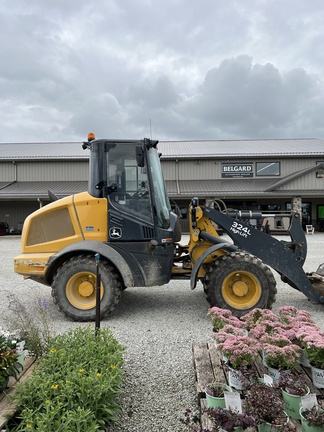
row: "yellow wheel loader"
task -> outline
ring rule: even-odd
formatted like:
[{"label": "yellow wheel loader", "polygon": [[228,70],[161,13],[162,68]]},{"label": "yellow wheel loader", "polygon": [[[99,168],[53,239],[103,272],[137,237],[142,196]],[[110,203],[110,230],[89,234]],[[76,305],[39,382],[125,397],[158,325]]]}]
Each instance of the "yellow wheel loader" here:
[{"label": "yellow wheel loader", "polygon": [[[302,292],[311,300],[324,303],[324,270],[306,275],[303,269],[307,249],[305,236],[301,226],[298,214],[292,214],[289,232],[292,242],[281,242],[249,224],[249,218],[262,217],[259,213],[222,211],[207,205],[199,205],[198,198],[193,198],[189,207],[189,242],[185,245],[180,244],[181,234],[178,216],[172,211],[163,178],[158,150],[158,142],[149,139],[137,140],[121,140],[97,139],[89,133],[88,141],[83,143],[84,151],[90,151],[88,191],[57,200],[49,193],[54,201],[28,216],[24,223],[21,244],[21,254],[14,259],[15,272],[51,287],[54,302],[63,313],[72,320],[81,321],[96,320],[96,286],[98,267],[100,272],[100,308],[101,318],[113,311],[117,305],[124,289],[137,286],[151,286],[167,284],[172,279],[187,279],[193,290],[201,280],[209,305],[230,309],[236,316],[240,316],[255,308],[271,308],[276,296],[276,284],[270,267],[279,273],[284,281]],[[217,224],[233,241],[224,241],[215,228]],[[95,259],[100,254],[99,264]]]}]

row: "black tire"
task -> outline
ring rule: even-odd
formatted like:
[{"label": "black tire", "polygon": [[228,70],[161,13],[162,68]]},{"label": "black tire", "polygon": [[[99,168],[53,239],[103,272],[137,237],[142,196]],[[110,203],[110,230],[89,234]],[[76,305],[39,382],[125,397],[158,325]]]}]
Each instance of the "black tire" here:
[{"label": "black tire", "polygon": [[[80,255],[72,258],[64,263],[57,271],[54,277],[52,285],[52,295],[54,302],[62,313],[74,321],[94,321],[96,316],[96,310],[95,306],[96,302],[96,262],[94,256]],[[117,274],[113,266],[104,261],[100,261],[99,266],[101,281],[101,292],[100,313],[101,319],[114,310],[118,303],[121,296],[122,287]]]},{"label": "black tire", "polygon": [[276,286],[276,282],[271,270],[259,259],[245,252],[234,252],[222,256],[212,263],[208,269],[203,282],[205,292],[207,299],[211,306],[215,306],[230,310],[235,316],[240,317],[247,313],[254,308],[264,308],[271,309],[272,305],[275,301],[277,291]]}]

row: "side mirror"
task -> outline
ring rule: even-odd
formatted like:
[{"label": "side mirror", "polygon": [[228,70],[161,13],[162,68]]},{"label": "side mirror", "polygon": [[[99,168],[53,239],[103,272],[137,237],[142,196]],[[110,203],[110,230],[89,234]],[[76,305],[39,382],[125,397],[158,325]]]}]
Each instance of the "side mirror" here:
[{"label": "side mirror", "polygon": [[140,167],[144,167],[144,152],[142,147],[140,146],[136,146],[136,161],[138,166]]}]

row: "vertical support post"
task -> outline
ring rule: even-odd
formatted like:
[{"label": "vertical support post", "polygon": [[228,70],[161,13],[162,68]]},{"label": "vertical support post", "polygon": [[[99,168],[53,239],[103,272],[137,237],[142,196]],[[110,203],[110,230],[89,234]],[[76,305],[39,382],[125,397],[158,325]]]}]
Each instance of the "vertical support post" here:
[{"label": "vertical support post", "polygon": [[101,278],[99,266],[100,255],[98,252],[96,255],[95,253],[96,267],[96,305],[95,324],[95,330],[96,334],[97,334],[100,327],[100,292]]}]

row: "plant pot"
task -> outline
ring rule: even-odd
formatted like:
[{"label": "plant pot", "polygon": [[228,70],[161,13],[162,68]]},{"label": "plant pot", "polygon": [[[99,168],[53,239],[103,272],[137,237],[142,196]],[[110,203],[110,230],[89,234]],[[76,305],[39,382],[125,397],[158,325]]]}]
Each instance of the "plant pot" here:
[{"label": "plant pot", "polygon": [[25,353],[23,350],[22,353],[18,355],[17,361],[16,365],[19,372],[20,374],[23,371],[25,358]]},{"label": "plant pot", "polygon": [[[288,394],[285,390],[281,389],[282,394],[285,405],[285,411],[288,415],[290,417],[294,419],[300,420],[300,416],[301,396],[293,395],[289,393]],[[307,386],[307,392],[305,395],[310,393],[310,390]]]},{"label": "plant pot", "polygon": [[273,379],[273,384],[276,385],[279,383],[280,378],[281,374],[287,373],[291,371],[286,370],[282,370],[268,366],[267,367],[268,371],[268,375]]},{"label": "plant pot", "polygon": [[[234,427],[234,431],[237,432],[244,432],[244,429],[241,427]],[[227,432],[226,430],[221,427],[219,428],[219,432]]]},{"label": "plant pot", "polygon": [[[273,432],[279,429],[283,426],[282,424],[280,425],[271,424],[266,422],[265,423],[259,424],[257,427],[258,432]],[[289,421],[289,418],[288,415],[285,423],[286,425]]]},{"label": "plant pot", "polygon": [[310,368],[311,366],[308,359],[306,350],[305,349],[301,349],[300,354],[299,361],[300,365],[304,366],[305,367]]},{"label": "plant pot", "polygon": [[312,381],[315,387],[318,388],[324,388],[324,369],[317,368],[311,365],[311,369]]},{"label": "plant pot", "polygon": [[302,429],[303,432],[323,432],[323,430],[324,430],[322,426],[310,426],[307,422],[307,421],[303,416],[303,407],[302,409],[301,407],[299,412],[301,421]]},{"label": "plant pot", "polygon": [[[225,402],[225,398],[224,396],[220,397],[210,396],[205,390],[206,398],[206,407],[209,408],[215,408],[220,407],[224,408],[226,407]],[[218,385],[213,384],[213,385],[221,388],[222,387],[224,387],[224,390],[227,391],[232,392],[232,391],[231,387],[228,386],[221,383],[217,384]]]}]

